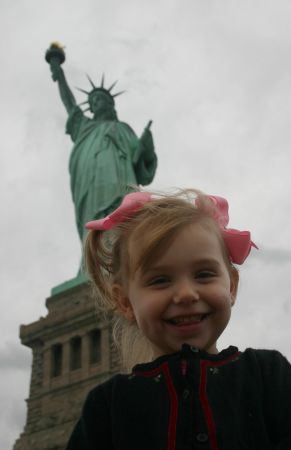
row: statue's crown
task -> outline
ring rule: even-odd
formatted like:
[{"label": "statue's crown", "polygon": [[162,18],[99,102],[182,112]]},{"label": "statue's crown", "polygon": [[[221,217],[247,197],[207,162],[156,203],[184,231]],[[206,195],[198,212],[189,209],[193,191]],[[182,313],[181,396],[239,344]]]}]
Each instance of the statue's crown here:
[{"label": "statue's crown", "polygon": [[[123,91],[113,94],[111,92],[117,82],[116,80],[109,88],[105,88],[104,85],[105,77],[103,73],[100,86],[96,86],[88,75],[87,76],[88,79],[92,87],[92,91],[87,91],[83,89],[80,88],[76,88],[80,91],[86,94],[88,99],[79,105],[90,104],[90,97],[91,97],[96,93],[101,92],[105,94],[111,100],[113,105],[114,105],[114,98],[120,95],[126,91]],[[90,109],[90,107],[88,107],[84,112]]]}]

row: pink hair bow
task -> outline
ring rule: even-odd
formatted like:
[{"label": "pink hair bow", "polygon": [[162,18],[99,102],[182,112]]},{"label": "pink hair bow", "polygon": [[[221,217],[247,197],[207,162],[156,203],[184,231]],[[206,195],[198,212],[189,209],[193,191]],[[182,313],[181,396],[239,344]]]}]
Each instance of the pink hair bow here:
[{"label": "pink hair bow", "polygon": [[152,194],[145,192],[133,192],[124,196],[123,200],[119,207],[105,218],[88,222],[85,226],[87,229],[96,230],[109,230],[118,224],[124,221],[131,216],[138,210],[146,203],[152,200]]},{"label": "pink hair bow", "polygon": [[[233,263],[242,264],[250,253],[251,247],[258,248],[251,240],[249,231],[242,231],[226,228],[229,221],[228,210],[228,203],[226,199],[216,196],[207,196],[215,205],[215,210],[212,214],[213,219],[217,222],[221,230],[223,238],[229,253],[230,258]],[[91,221],[86,224],[86,228],[92,230],[109,230],[118,224],[126,220],[130,217],[146,203],[152,200],[153,198],[152,194],[144,192],[133,192],[126,195],[118,208],[106,217],[102,219]],[[199,201],[195,200],[195,206],[199,209]]]},{"label": "pink hair bow", "polygon": [[242,231],[234,229],[228,228],[227,227],[229,221],[228,208],[228,204],[227,200],[221,197],[215,196],[207,196],[216,206],[216,210],[213,215],[213,219],[217,222],[221,230],[224,241],[229,253],[229,257],[233,263],[241,265],[245,260],[249,254],[252,247],[258,249],[255,243],[251,241],[251,236],[249,231]]}]

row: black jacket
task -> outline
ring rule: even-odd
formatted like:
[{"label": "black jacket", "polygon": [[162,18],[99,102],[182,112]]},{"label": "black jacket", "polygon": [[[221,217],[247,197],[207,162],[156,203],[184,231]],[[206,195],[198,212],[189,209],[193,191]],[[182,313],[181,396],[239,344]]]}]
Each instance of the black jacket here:
[{"label": "black jacket", "polygon": [[108,381],[98,386],[90,392],[84,406],[82,416],[76,426],[68,444],[67,450],[260,450],[291,450],[291,367],[287,360],[277,351],[247,349],[242,354],[233,346],[216,355],[211,355],[185,344],[180,352],[163,356],[150,363],[136,365],[131,375],[117,375]]}]

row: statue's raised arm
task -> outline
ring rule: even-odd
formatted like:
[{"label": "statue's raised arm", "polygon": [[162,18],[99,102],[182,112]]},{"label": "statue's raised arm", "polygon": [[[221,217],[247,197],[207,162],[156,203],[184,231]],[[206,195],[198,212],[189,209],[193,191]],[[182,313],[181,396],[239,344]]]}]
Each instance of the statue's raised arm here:
[{"label": "statue's raised arm", "polygon": [[60,44],[56,43],[52,43],[50,47],[46,52],[45,59],[49,63],[52,75],[53,81],[57,82],[59,88],[60,96],[68,114],[70,114],[76,105],[76,101],[72,92],[69,86],[65,77],[64,72],[61,65],[65,60],[65,53],[63,48]]}]

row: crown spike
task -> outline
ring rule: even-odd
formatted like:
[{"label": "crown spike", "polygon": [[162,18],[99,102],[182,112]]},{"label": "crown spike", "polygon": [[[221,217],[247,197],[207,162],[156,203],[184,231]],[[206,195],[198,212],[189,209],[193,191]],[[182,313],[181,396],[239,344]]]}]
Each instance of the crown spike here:
[{"label": "crown spike", "polygon": [[123,91],[121,91],[111,96],[114,98],[126,92],[125,90]]},{"label": "crown spike", "polygon": [[118,81],[117,79],[107,90],[109,91],[107,92],[111,92],[111,91],[117,83]]},{"label": "crown spike", "polygon": [[93,82],[89,75],[87,73],[86,75],[87,77],[89,82],[90,82],[91,85],[93,89],[96,89],[96,87]]},{"label": "crown spike", "polygon": [[87,108],[84,110],[83,109],[83,113],[88,111],[92,109],[89,107]]},{"label": "crown spike", "polygon": [[78,104],[78,106],[83,106],[81,105],[89,104],[89,101],[87,100],[85,101],[84,101]]},{"label": "crown spike", "polygon": [[101,82],[101,88],[104,88],[105,75],[103,71]]},{"label": "crown spike", "polygon": [[84,89],[76,87],[76,89],[83,93],[87,94],[88,95],[91,93],[89,92],[84,90]]}]

